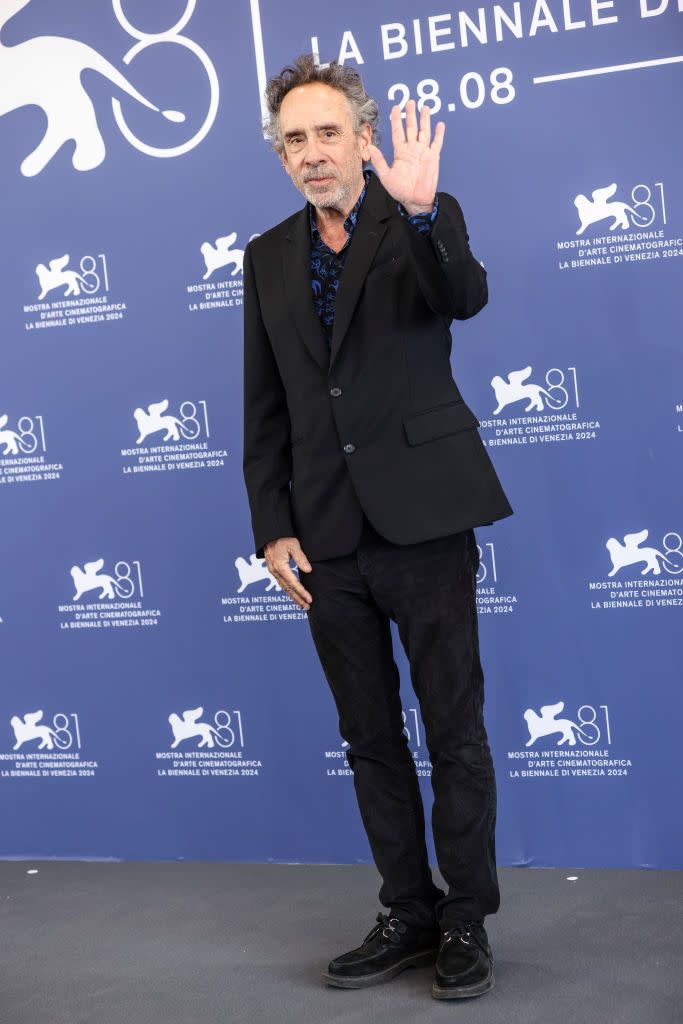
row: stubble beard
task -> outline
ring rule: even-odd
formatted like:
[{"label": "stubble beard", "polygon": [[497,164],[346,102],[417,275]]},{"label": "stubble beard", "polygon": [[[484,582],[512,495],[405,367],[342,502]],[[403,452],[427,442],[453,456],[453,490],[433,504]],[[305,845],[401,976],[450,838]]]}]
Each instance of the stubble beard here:
[{"label": "stubble beard", "polygon": [[331,183],[323,189],[310,187],[311,182],[302,178],[299,186],[305,197],[314,207],[324,209],[334,209],[343,212],[350,197],[352,189],[349,181],[338,181],[336,185]]}]

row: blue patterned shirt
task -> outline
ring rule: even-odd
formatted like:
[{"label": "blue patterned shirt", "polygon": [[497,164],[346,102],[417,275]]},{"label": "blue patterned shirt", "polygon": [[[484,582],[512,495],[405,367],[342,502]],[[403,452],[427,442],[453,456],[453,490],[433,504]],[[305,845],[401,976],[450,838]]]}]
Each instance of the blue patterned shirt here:
[{"label": "blue patterned shirt", "polygon": [[[348,237],[341,250],[337,253],[322,240],[316,222],[314,205],[309,202],[309,217],[311,238],[310,259],[311,282],[315,309],[321,321],[328,344],[331,345],[334,317],[335,302],[348,249],[371,173],[368,169],[364,170],[365,185],[354,206],[345,220],[343,225]],[[432,225],[438,212],[439,201],[437,195],[433,211],[416,214],[410,217],[402,204],[397,203],[399,213],[405,218],[419,231],[426,234],[431,232]]]}]

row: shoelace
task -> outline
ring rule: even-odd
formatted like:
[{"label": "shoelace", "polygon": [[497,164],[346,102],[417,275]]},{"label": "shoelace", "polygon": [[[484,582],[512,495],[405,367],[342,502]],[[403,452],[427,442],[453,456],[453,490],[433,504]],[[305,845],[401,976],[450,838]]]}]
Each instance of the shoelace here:
[{"label": "shoelace", "polygon": [[399,919],[380,912],[376,916],[377,923],[371,930],[363,941],[364,943],[380,934],[394,944],[400,943],[400,937],[406,930],[406,924]]},{"label": "shoelace", "polygon": [[462,943],[467,946],[471,945],[471,939],[477,945],[490,961],[492,961],[492,957],[477,937],[472,928],[472,922],[454,926],[443,932],[442,939],[442,946],[455,939],[459,938]]}]

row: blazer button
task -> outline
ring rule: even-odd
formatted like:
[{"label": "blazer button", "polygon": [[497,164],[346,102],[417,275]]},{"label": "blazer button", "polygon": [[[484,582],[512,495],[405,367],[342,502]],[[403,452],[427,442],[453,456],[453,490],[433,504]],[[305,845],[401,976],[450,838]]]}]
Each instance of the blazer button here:
[{"label": "blazer button", "polygon": [[343,393],[339,387],[334,387],[330,390],[330,394],[335,397],[339,396]]},{"label": "blazer button", "polygon": [[348,454],[353,453],[355,450],[355,445],[349,443],[349,444],[344,445],[344,452]]}]

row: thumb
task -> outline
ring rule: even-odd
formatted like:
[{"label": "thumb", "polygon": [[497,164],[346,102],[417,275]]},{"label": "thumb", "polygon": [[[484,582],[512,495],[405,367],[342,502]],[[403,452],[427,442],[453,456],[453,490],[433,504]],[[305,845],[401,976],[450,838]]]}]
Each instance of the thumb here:
[{"label": "thumb", "polygon": [[312,571],[312,567],[299,544],[291,546],[290,555],[299,569],[303,569],[306,573]]},{"label": "thumb", "polygon": [[388,165],[380,149],[373,144],[369,143],[368,148],[370,152],[370,158],[380,178],[389,170]]}]

